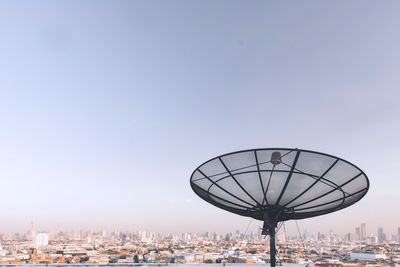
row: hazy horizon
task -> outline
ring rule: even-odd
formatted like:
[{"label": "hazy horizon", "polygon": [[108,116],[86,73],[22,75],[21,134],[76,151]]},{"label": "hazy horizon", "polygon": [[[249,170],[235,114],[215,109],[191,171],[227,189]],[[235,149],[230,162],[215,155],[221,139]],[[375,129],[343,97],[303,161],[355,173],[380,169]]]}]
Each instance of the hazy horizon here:
[{"label": "hazy horizon", "polygon": [[[398,163],[400,156],[400,105],[400,38],[399,1],[347,1],[121,1],[0,1],[0,184],[3,202],[1,211],[0,232],[25,232],[35,220],[38,229],[103,229],[145,229],[156,232],[226,232],[246,229],[249,219],[216,208],[197,197],[190,188],[189,179],[193,170],[210,158],[237,150],[268,147],[302,148],[331,154],[352,162],[367,174],[371,184],[369,192],[361,201],[346,209],[328,215],[298,221],[302,230],[349,232],[363,222],[367,223],[367,232],[375,234],[379,226],[389,233],[395,232],[400,225]],[[260,222],[252,221],[252,229],[262,226]]]},{"label": "hazy horizon", "polygon": [[[197,234],[203,234],[207,232],[216,233],[223,235],[229,233],[233,233],[236,231],[240,231],[240,233],[251,234],[257,234],[259,229],[262,227],[262,222],[257,220],[248,218],[247,221],[247,225],[237,225],[237,228],[227,227],[219,228],[219,231],[214,230],[194,231],[161,231],[153,230],[147,227],[141,228],[136,228],[132,227],[128,228],[97,228],[90,227],[72,228],[63,228],[58,225],[56,227],[50,228],[43,227],[43,223],[38,225],[34,222],[34,229],[36,233],[43,232],[49,233],[54,231],[61,232],[71,232],[90,231],[98,233],[104,231],[108,233],[116,232],[136,232],[140,231],[151,232],[159,234],[170,234],[177,235],[186,233]],[[336,234],[337,234],[341,237],[349,233],[355,233],[355,228],[360,227],[361,223],[357,225],[355,224],[353,228],[349,225],[347,230],[338,231],[337,229],[333,228],[325,230],[308,228],[307,225],[306,220],[296,220],[299,227],[298,230],[295,224],[295,221],[285,221],[286,235],[294,237],[298,236],[299,230],[302,235],[306,232],[309,234],[317,236],[318,232],[328,235],[331,230]],[[398,235],[398,227],[391,229],[387,229],[383,228],[384,232],[390,241],[391,235]],[[370,229],[370,225],[366,222],[366,232],[368,236],[372,235],[377,236],[378,232],[378,228],[374,229]],[[31,229],[31,224],[27,224],[27,228],[23,231],[5,232],[0,232],[0,233],[17,234],[15,233],[21,234],[30,233]],[[277,232],[277,236],[285,235],[285,231],[283,227]]]}]

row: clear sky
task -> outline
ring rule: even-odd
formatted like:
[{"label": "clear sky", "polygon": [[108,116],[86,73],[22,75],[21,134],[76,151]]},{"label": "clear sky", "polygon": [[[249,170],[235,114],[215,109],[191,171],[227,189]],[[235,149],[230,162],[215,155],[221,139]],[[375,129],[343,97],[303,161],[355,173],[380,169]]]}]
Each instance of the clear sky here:
[{"label": "clear sky", "polygon": [[[400,1],[80,1],[64,1],[0,1],[0,172],[1,206],[0,232],[28,230],[31,220],[35,220],[38,230],[63,229],[144,229],[154,231],[185,232],[245,230],[250,220],[218,209],[198,198],[188,185],[191,172],[200,164],[212,157],[236,150],[261,147],[296,147],[324,152],[349,160],[365,171],[371,182],[370,190],[364,199],[347,209],[328,215],[298,222],[304,230],[350,232],[362,222],[367,222],[367,232],[376,232],[379,225],[391,233],[400,225],[399,163],[400,155]],[[258,222],[252,222],[252,230],[262,225]]]}]

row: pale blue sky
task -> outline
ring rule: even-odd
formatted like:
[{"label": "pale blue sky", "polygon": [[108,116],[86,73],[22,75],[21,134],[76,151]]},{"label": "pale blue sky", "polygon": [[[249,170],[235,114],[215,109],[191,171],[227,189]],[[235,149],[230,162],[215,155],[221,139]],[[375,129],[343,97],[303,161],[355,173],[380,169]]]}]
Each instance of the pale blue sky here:
[{"label": "pale blue sky", "polygon": [[[353,162],[366,172],[371,182],[370,191],[364,199],[352,207],[334,214],[298,222],[308,229],[351,231],[362,221],[367,222],[367,231],[375,232],[379,225],[392,232],[400,224],[399,195],[398,161],[400,157],[400,107],[400,2],[392,1],[244,1],[1,1],[0,7],[0,186],[2,193],[0,232],[26,230],[33,219],[39,229],[63,228],[146,229],[156,231],[229,231],[235,229],[245,230],[249,219],[227,213],[204,202],[193,193],[189,185],[189,178],[193,169],[211,157],[237,150],[260,147],[295,147],[325,152]],[[253,222],[254,229],[262,224]]]}]

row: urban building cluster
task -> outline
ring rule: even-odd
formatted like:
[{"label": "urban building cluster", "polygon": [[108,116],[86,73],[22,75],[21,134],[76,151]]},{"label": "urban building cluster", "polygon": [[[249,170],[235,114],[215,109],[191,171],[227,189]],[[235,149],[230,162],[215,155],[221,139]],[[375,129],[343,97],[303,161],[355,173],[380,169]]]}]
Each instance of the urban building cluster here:
[{"label": "urban building cluster", "polygon": [[[258,233],[242,233],[238,231],[221,235],[217,233],[194,234],[190,233],[179,234],[162,234],[143,231],[127,232],[114,231],[110,233],[89,231],[71,232],[52,231],[48,232],[35,232],[33,222],[31,230],[23,235],[16,234],[12,235],[5,233],[0,234],[0,264],[75,264],[79,263],[92,264],[101,264],[118,263],[122,264],[159,263],[189,264],[218,263],[269,263],[269,240]],[[311,235],[307,232],[293,237],[281,233],[277,234],[278,256],[278,261],[282,263],[294,263],[311,265],[326,262],[338,262],[352,266],[370,264],[392,265],[400,263],[400,227],[397,235],[393,235],[389,241],[386,237],[381,227],[378,231],[378,236],[367,235],[365,223],[360,225],[354,232],[341,236],[334,233]]]}]

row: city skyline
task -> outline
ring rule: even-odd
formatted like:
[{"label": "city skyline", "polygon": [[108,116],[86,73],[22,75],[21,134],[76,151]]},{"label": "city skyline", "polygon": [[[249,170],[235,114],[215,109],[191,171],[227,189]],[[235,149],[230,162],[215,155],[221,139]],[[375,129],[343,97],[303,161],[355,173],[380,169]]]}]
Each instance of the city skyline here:
[{"label": "city skyline", "polygon": [[[195,263],[199,264],[208,263],[237,263],[248,264],[257,263],[264,264],[272,261],[269,255],[268,239],[262,236],[261,231],[255,234],[251,233],[242,233],[238,230],[230,233],[222,234],[207,232],[200,234],[185,233],[180,235],[172,234],[158,234],[146,231],[124,232],[115,231],[110,233],[104,231],[96,232],[92,231],[62,232],[53,231],[48,233],[40,232],[35,234],[33,221],[30,231],[22,236],[11,237],[5,234],[0,234],[0,264],[34,264],[41,263],[72,264],[83,263],[91,265],[112,263],[129,264],[136,263],[157,264],[164,263],[186,264]],[[386,242],[383,231],[379,229],[381,237],[372,236],[362,239],[355,238],[355,234],[348,234],[340,236],[333,232],[313,236],[306,232],[301,236],[281,235],[277,236],[279,258],[281,263],[295,263],[302,264],[308,262],[317,266],[321,263],[332,262],[341,262],[355,265],[377,263],[389,265],[400,261],[399,245],[400,235],[394,236],[390,242]]]},{"label": "city skyline", "polygon": [[[388,232],[396,232],[400,222],[398,189],[400,185],[397,162],[400,157],[400,107],[397,102],[400,97],[400,37],[399,2],[347,1],[324,2],[204,1],[191,2],[179,1],[158,2],[106,1],[93,2],[63,1],[59,2],[1,1],[0,6],[0,129],[0,185],[4,202],[1,211],[0,232],[23,232],[32,220],[45,229],[89,229],[147,229],[158,232],[220,232],[246,229],[251,220],[222,211],[199,199],[190,189],[189,178],[195,168],[210,158],[237,150],[268,147],[302,148],[331,154],[352,162],[367,174],[371,184],[369,192],[360,202],[346,209],[316,218],[297,221],[301,227],[321,231],[354,232],[361,222],[367,223],[367,231],[381,227]],[[250,228],[255,229],[262,223],[252,220]],[[288,222],[288,227],[296,231],[294,222]]]},{"label": "city skyline", "polygon": [[[31,240],[34,244],[39,237],[40,240],[53,241],[60,239],[60,235],[66,236],[72,240],[77,240],[84,239],[89,235],[99,235],[103,236],[107,235],[118,236],[121,234],[138,235],[149,233],[153,236],[182,236],[187,235],[200,237],[201,236],[214,236],[218,234],[219,238],[232,235],[239,236],[235,239],[243,238],[247,239],[251,237],[263,239],[261,228],[257,228],[254,232],[249,227],[244,231],[237,229],[233,231],[219,232],[205,231],[207,232],[155,232],[148,229],[114,229],[110,231],[103,229],[75,229],[68,231],[59,228],[50,230],[36,229],[33,220],[30,228],[24,232],[8,233],[0,233],[0,241],[23,240]],[[360,232],[360,227],[355,227],[355,231],[346,233],[339,233],[331,229],[327,232],[321,232],[317,230],[301,229],[297,227],[297,232],[291,232],[290,229],[286,230],[286,227],[281,227],[277,233],[278,239],[287,238],[291,239],[304,240],[312,239],[316,240],[325,239],[334,236],[335,239],[342,240],[355,241],[376,240],[372,243],[395,242],[400,242],[400,226],[392,233],[384,231],[383,227],[379,227],[376,231],[366,232],[366,223],[361,223],[361,229],[365,229]]]},{"label": "city skyline", "polygon": [[[261,226],[254,227],[250,227],[251,223],[244,229],[233,229],[219,232],[215,231],[208,231],[198,232],[194,231],[190,232],[180,231],[172,232],[152,231],[152,229],[136,229],[132,228],[126,229],[113,228],[115,229],[95,228],[65,229],[58,227],[53,229],[39,228],[35,227],[35,224],[32,220],[30,229],[25,229],[25,231],[13,232],[0,232],[0,234],[6,234],[13,235],[17,234],[20,236],[28,234],[32,236],[36,233],[52,233],[59,232],[70,233],[89,232],[98,233],[129,232],[149,232],[157,234],[170,234],[174,235],[187,234],[192,234],[201,235],[208,232],[225,235],[223,234],[238,232],[244,234],[256,234],[261,232]],[[400,225],[394,229],[385,229],[381,226],[375,229],[369,229],[367,232],[366,223],[362,223],[358,226],[355,225],[351,231],[351,226],[349,226],[349,231],[336,231],[334,228],[324,232],[317,229],[307,229],[307,227],[302,228],[298,221],[296,226],[290,224],[291,221],[285,223],[285,228],[281,228],[278,232],[278,236],[284,235],[298,236],[300,230],[302,236],[306,233],[312,236],[316,236],[320,234],[328,235],[329,233],[333,233],[345,236],[349,234],[353,235],[356,240],[364,240],[372,236],[379,238],[380,233],[385,234],[385,240],[389,242],[394,235],[400,240]],[[364,227],[364,232],[360,231]]]}]

